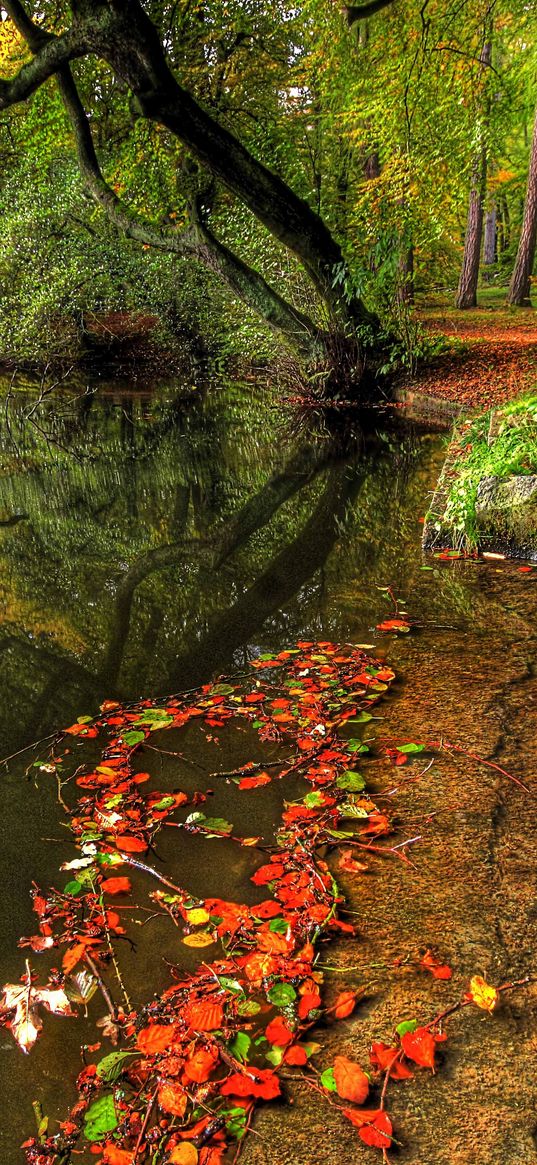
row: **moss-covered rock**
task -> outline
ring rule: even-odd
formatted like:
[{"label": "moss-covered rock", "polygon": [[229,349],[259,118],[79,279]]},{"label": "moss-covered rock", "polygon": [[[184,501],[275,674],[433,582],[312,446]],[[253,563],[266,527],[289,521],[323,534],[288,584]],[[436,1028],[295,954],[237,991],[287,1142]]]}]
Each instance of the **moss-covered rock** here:
[{"label": "moss-covered rock", "polygon": [[462,422],[455,430],[425,524],[423,544],[426,551],[450,547],[472,551],[501,553],[512,557],[537,560],[537,397],[533,395],[497,410],[493,410],[473,421]]}]

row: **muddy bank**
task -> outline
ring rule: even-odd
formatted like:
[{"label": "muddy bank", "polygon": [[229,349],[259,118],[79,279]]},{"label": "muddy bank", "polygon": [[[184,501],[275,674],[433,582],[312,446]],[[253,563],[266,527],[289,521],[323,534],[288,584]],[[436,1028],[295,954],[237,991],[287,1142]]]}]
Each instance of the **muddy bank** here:
[{"label": "muddy bank", "polygon": [[[359,918],[360,939],[328,948],[325,961],[332,965],[381,964],[416,956],[431,946],[454,968],[452,981],[437,981],[415,968],[327,974],[331,991],[372,982],[368,998],[351,1019],[317,1033],[326,1050],[318,1059],[323,1066],[341,1051],[367,1065],[370,1042],[378,1038],[388,1041],[395,1024],[408,1017],[426,1021],[461,995],[476,972],[497,984],[533,973],[537,937],[535,832],[537,817],[536,800],[495,771],[462,755],[445,756],[418,780],[409,780],[425,766],[417,763],[401,769],[376,764],[375,790],[400,790],[385,800],[399,816],[401,839],[421,834],[424,839],[410,849],[415,869],[395,860],[370,861],[368,874],[339,877]],[[387,1104],[402,1146],[393,1159],[410,1165],[520,1165],[537,1161],[535,1130],[537,1019],[537,985],[510,996],[492,1017],[469,1007],[451,1021],[437,1077],[418,1069],[414,1080],[391,1084]],[[534,789],[536,750],[533,727],[537,702],[535,677],[534,587],[520,594],[515,610],[504,611],[506,569],[488,568],[485,588],[492,618],[465,632],[438,637],[435,655],[430,654],[425,635],[396,644],[388,659],[398,656],[400,687],[391,698],[381,730],[400,740],[444,737],[512,772]],[[248,1165],[326,1165],[349,1165],[370,1157],[337,1114],[306,1086],[291,1085],[292,1108],[262,1111],[244,1157]],[[508,634],[509,650],[498,653],[499,638]]]}]

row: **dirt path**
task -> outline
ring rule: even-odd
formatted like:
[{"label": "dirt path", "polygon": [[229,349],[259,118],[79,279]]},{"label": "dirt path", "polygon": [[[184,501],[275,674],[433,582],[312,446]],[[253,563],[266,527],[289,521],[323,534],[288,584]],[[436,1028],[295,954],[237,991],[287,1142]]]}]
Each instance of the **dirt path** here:
[{"label": "dirt path", "polygon": [[422,322],[429,331],[443,334],[455,342],[454,351],[441,355],[408,382],[408,388],[468,406],[481,408],[504,403],[533,388],[537,381],[537,319],[531,311],[513,313],[503,310],[482,309],[466,313],[454,312],[441,314],[421,313]]}]

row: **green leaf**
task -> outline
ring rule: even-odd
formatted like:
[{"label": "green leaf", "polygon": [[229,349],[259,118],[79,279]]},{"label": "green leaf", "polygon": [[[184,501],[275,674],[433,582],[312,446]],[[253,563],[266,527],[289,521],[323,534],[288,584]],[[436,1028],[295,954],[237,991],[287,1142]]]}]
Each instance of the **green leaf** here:
[{"label": "green leaf", "polygon": [[222,683],[215,685],[212,689],[211,694],[226,695],[230,695],[234,693],[235,687],[229,684]]},{"label": "green leaf", "polygon": [[175,799],[170,796],[164,796],[160,801],[152,806],[152,809],[161,810],[167,809],[175,805]]},{"label": "green leaf", "polygon": [[221,986],[227,990],[235,994],[244,994],[243,988],[240,983],[236,980],[226,976],[218,976],[218,980]]},{"label": "green leaf", "polygon": [[363,819],[368,817],[368,812],[360,806],[355,805],[352,801],[348,801],[340,806],[340,813],[343,818],[348,818]]},{"label": "green leaf", "polygon": [[133,730],[129,730],[122,735],[122,741],[130,747],[140,743],[145,740],[145,732],[135,729]]},{"label": "green leaf", "polygon": [[294,987],[288,983],[275,983],[269,990],[267,994],[268,999],[277,1007],[281,1008],[290,1005],[296,998],[296,992]]},{"label": "green leaf", "polygon": [[237,1006],[237,1012],[242,1016],[252,1016],[258,1014],[261,1009],[261,1005],[254,1000],[245,999],[244,1001],[240,1001]]},{"label": "green leaf", "polygon": [[284,1048],[277,1046],[273,1046],[265,1055],[265,1059],[271,1063],[276,1068],[280,1066],[282,1062],[284,1053]]},{"label": "green leaf", "polygon": [[304,797],[303,802],[306,807],[311,808],[315,808],[323,804],[323,795],[319,792],[311,792]]},{"label": "green leaf", "polygon": [[411,742],[406,744],[396,746],[399,753],[408,754],[420,753],[420,752],[424,751],[425,747],[424,745]]},{"label": "green leaf", "polygon": [[365,711],[360,711],[357,716],[348,721],[348,723],[367,723],[373,719],[373,715]]},{"label": "green leaf", "polygon": [[107,1083],[113,1083],[119,1077],[124,1062],[134,1055],[138,1055],[141,1053],[130,1051],[117,1051],[107,1055],[99,1061],[96,1067],[96,1072],[99,1077]]},{"label": "green leaf", "polygon": [[418,1025],[418,1021],[414,1019],[412,1020],[404,1021],[397,1025],[396,1029],[396,1033],[401,1037],[408,1032],[412,1032],[415,1031]]},{"label": "green leaf", "polygon": [[206,818],[203,824],[204,830],[208,830],[212,833],[219,835],[220,834],[230,834],[233,828],[233,825],[222,818]]},{"label": "green leaf", "polygon": [[235,1058],[245,1063],[248,1059],[248,1056],[251,1045],[251,1039],[245,1032],[239,1031],[228,1045],[229,1050]]},{"label": "green leaf", "polygon": [[119,1124],[113,1094],[108,1094],[98,1098],[88,1109],[84,1117],[85,1125],[84,1132],[87,1140],[92,1142],[99,1141],[108,1133],[114,1130]]},{"label": "green leaf", "polygon": [[334,1076],[334,1069],[331,1067],[324,1070],[320,1078],[321,1086],[330,1091],[337,1091],[337,1088]]},{"label": "green leaf", "polygon": [[274,933],[282,934],[286,934],[288,930],[289,926],[288,922],[283,918],[276,917],[270,920],[269,925],[269,930]]},{"label": "green leaf", "polygon": [[360,792],[365,788],[366,784],[364,777],[358,772],[351,770],[346,770],[337,778],[336,783],[337,787],[343,789],[354,792]]},{"label": "green leaf", "polygon": [[77,880],[73,880],[68,882],[64,888],[64,893],[72,896],[76,896],[80,892],[82,888],[82,884]]}]

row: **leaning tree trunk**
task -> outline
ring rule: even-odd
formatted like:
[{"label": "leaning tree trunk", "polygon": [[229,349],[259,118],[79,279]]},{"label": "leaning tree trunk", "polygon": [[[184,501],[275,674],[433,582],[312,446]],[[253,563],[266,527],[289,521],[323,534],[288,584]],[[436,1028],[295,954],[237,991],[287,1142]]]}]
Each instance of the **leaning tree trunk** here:
[{"label": "leaning tree trunk", "polygon": [[537,114],[534,126],[522,227],[518,250],[512,277],[507,298],[508,303],[517,306],[530,306],[530,289],[537,238]]},{"label": "leaning tree trunk", "polygon": [[[460,309],[477,307],[477,292],[481,247],[483,231],[484,205],[486,186],[487,156],[483,125],[481,129],[481,140],[474,160],[463,259],[456,300],[456,307]],[[487,41],[483,47],[480,59],[484,67],[491,64],[491,42]]]}]

